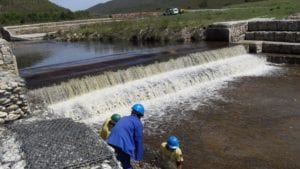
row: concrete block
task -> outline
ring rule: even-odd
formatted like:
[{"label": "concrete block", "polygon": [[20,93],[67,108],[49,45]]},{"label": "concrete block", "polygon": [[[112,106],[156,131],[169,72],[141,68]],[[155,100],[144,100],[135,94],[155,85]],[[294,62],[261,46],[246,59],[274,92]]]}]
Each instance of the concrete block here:
[{"label": "concrete block", "polygon": [[295,42],[296,40],[296,33],[292,32],[286,32],[285,41],[286,42]]},{"label": "concrete block", "polygon": [[264,40],[264,32],[255,32],[254,37],[255,40]]},{"label": "concrete block", "polygon": [[269,21],[267,22],[266,23],[266,31],[277,31],[277,21]]},{"label": "concrete block", "polygon": [[288,23],[288,31],[297,31],[298,29],[298,22],[294,21],[287,21]]},{"label": "concrete block", "polygon": [[288,31],[289,27],[289,22],[285,21],[278,21],[277,26],[277,31]]},{"label": "concrete block", "polygon": [[292,46],[291,54],[292,52],[292,54],[296,54],[299,55],[300,53],[300,45],[294,45],[296,46]]},{"label": "concrete block", "polygon": [[296,42],[300,42],[300,32],[297,32],[296,35],[296,41],[295,39]]},{"label": "concrete block", "polygon": [[275,37],[274,36],[274,32],[266,32],[265,36],[267,41],[274,41]]},{"label": "concrete block", "polygon": [[258,31],[264,31],[268,30],[267,23],[268,22],[257,22],[258,26],[257,24]]},{"label": "concrete block", "polygon": [[255,33],[253,32],[247,32],[245,35],[245,39],[248,40],[256,40],[254,39],[255,37]]},{"label": "concrete block", "polygon": [[257,22],[249,22],[248,25],[248,31],[257,31],[258,27],[257,29]]},{"label": "concrete block", "polygon": [[292,53],[292,46],[288,45],[274,45],[274,49],[275,48],[279,49],[279,52],[275,52],[275,53],[290,54]]},{"label": "concrete block", "polygon": [[284,32],[275,32],[274,37],[274,41],[283,42],[287,39],[284,37],[286,37],[286,33]]}]

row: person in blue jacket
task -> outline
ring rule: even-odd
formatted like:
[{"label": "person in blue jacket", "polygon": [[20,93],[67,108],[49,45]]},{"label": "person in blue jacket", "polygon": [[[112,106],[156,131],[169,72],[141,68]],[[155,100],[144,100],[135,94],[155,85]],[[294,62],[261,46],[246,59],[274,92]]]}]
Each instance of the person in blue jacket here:
[{"label": "person in blue jacket", "polygon": [[116,155],[117,159],[121,162],[123,168],[126,169],[132,169],[132,167],[130,163],[131,158],[139,162],[140,167],[144,167],[142,162],[144,149],[143,144],[143,127],[142,123],[140,119],[144,116],[144,108],[142,104],[134,104],[131,109],[132,109],[131,115],[121,118],[112,130],[110,135],[107,140],[108,144],[112,146],[115,150]]}]

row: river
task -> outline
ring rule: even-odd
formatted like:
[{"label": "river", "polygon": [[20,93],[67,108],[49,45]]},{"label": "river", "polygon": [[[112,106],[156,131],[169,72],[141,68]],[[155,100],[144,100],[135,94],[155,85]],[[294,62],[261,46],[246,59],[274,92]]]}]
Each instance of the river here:
[{"label": "river", "polygon": [[[295,169],[300,168],[300,66],[268,63],[264,56],[250,55],[238,48],[234,48],[216,53],[199,54],[185,60],[196,64],[188,65],[189,62],[182,62],[186,66],[178,65],[173,59],[164,64],[155,63],[153,67],[145,65],[140,69],[128,71],[110,72],[117,78],[116,74],[123,75],[120,82],[113,81],[114,83],[81,96],[67,99],[77,93],[68,93],[66,99],[51,104],[51,108],[57,117],[66,117],[81,121],[97,129],[101,126],[101,122],[112,113],[118,112],[124,115],[128,114],[130,106],[135,100],[141,100],[146,108],[146,115],[144,120],[145,130],[145,142],[147,149],[145,156],[145,162],[154,162],[161,143],[166,140],[169,135],[176,135],[180,140],[183,153],[185,169]],[[179,45],[171,45],[167,47],[155,46],[129,46],[125,48],[109,45],[100,48],[101,44],[76,43],[72,44],[60,42],[45,42],[35,44],[27,43],[15,45],[14,50],[20,64],[22,59],[31,58],[30,51],[40,50],[40,46],[44,46],[37,58],[33,57],[29,64],[19,65],[23,70],[58,64],[67,65],[72,62],[89,58],[99,58],[107,56],[124,56],[120,53],[126,54],[133,52],[142,53],[161,52],[166,50],[186,48],[196,50],[192,47]],[[48,91],[47,97],[53,96],[48,102],[63,98],[56,96],[62,94],[62,90],[58,90],[59,86],[39,89],[42,93]],[[198,51],[214,49],[217,45],[208,46],[205,42],[196,47]],[[148,71],[154,71],[138,79],[132,78],[137,72]],[[92,86],[97,85],[97,77],[95,81],[86,81],[92,83]],[[207,57],[200,63],[197,58]],[[163,65],[165,69],[155,72]],[[233,53],[237,55],[233,57],[227,56]],[[82,79],[77,80],[78,85]],[[35,94],[39,91],[31,91]],[[56,95],[54,91],[60,92]],[[31,49],[32,45],[37,45]],[[137,59],[138,55],[133,58]]]}]

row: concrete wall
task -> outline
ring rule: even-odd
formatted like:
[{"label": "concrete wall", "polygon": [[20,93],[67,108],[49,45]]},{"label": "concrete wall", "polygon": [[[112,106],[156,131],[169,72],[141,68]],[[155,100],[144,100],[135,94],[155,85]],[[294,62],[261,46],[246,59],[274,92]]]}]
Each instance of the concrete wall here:
[{"label": "concrete wall", "polygon": [[289,54],[300,55],[300,44],[292,43],[287,43],[269,42],[264,42],[262,48],[262,52],[267,53],[287,54]]},{"label": "concrete wall", "polygon": [[248,26],[247,21],[239,21],[235,22],[226,22],[216,23],[209,26],[206,31],[206,40],[211,41],[220,41],[235,42],[246,39],[245,38],[245,33],[247,32],[248,28]]},{"label": "concrete wall", "polygon": [[29,110],[28,105],[25,94],[26,89],[24,80],[18,76],[18,72],[17,65],[15,57],[12,53],[8,43],[4,40],[0,38],[0,124],[7,122],[16,120],[29,114]]},{"label": "concrete wall", "polygon": [[287,42],[300,42],[300,32],[289,32],[283,31],[279,32],[269,31],[271,32],[265,31],[257,31],[255,32],[247,32],[245,38],[247,40],[252,40],[269,41]]},{"label": "concrete wall", "polygon": [[252,21],[248,23],[248,31],[300,31],[300,20],[275,20],[271,21]]}]

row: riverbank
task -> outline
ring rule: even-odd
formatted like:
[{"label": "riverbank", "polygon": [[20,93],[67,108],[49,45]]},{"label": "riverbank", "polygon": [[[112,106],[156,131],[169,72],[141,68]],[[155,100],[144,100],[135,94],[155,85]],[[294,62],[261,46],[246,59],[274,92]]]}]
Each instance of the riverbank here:
[{"label": "riverbank", "polygon": [[46,36],[46,39],[53,39],[65,41],[118,41],[122,40],[136,42],[134,43],[155,42],[172,42],[200,41],[205,38],[205,30],[208,25],[216,22],[247,19],[257,17],[280,18],[278,19],[284,18],[294,13],[299,12],[300,2],[296,0],[265,0],[267,1],[251,2],[239,5],[234,5],[228,6],[224,9],[214,10],[203,10],[188,12],[182,15],[172,16],[162,16],[150,17],[139,19],[107,23],[101,23],[90,25],[81,26],[80,28],[67,31],[61,31],[54,34],[50,34]]}]

